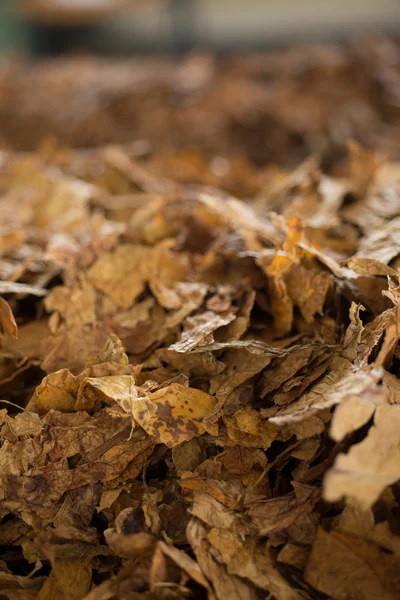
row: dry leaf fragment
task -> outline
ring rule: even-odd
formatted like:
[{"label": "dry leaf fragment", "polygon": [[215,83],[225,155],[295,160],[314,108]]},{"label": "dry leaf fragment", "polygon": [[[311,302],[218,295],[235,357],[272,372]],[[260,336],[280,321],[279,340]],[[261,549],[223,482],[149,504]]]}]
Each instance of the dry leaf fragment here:
[{"label": "dry leaf fragment", "polygon": [[146,279],[143,270],[143,266],[148,259],[151,253],[151,249],[142,246],[126,245],[120,245],[111,253],[105,254],[98,259],[88,272],[88,280],[98,289],[106,293],[121,307],[127,309],[131,307],[135,300],[144,289]]},{"label": "dry leaf fragment", "polygon": [[204,576],[198,564],[184,552],[161,541],[158,543],[158,547],[164,555],[168,557],[188,575],[195,581],[204,587],[208,592],[208,596],[209,600],[213,600],[214,595],[208,582]]},{"label": "dry leaf fragment", "polygon": [[331,281],[330,275],[324,271],[319,271],[307,269],[301,265],[293,264],[285,277],[286,286],[289,295],[292,299],[294,305],[298,307],[307,323],[313,322],[315,314],[323,314],[323,308],[325,300]]},{"label": "dry leaf fragment", "polygon": [[217,562],[212,556],[210,549],[210,545],[206,538],[206,530],[196,519],[192,519],[188,525],[187,532],[188,540],[192,547],[200,567],[212,584],[214,589],[216,598],[222,600],[229,598],[233,600],[255,600],[257,596],[255,589],[246,582],[238,577],[229,575],[224,567]]},{"label": "dry leaf fragment", "polygon": [[183,301],[178,292],[173,289],[174,284],[185,279],[188,266],[185,256],[181,256],[169,250],[170,244],[160,243],[157,247],[148,247],[139,245],[121,244],[111,253],[107,253],[100,256],[88,272],[88,279],[96,288],[105,293],[124,309],[129,309],[144,289],[146,283],[150,283],[150,287],[161,305],[167,308],[179,308]]},{"label": "dry leaf fragment", "polygon": [[0,297],[0,326],[3,332],[7,333],[16,339],[18,336],[18,330],[16,322],[12,312],[11,308],[7,302],[7,301]]},{"label": "dry leaf fragment", "polygon": [[353,361],[357,356],[358,348],[360,344],[364,326],[360,317],[360,312],[366,309],[362,305],[352,302],[349,313],[350,319],[350,323],[345,333],[343,341],[343,349],[341,353],[344,358]]},{"label": "dry leaf fragment", "polygon": [[357,355],[355,359],[356,365],[363,367],[368,364],[369,357],[371,356],[380,342],[388,325],[394,320],[394,314],[396,310],[394,307],[381,313],[372,321],[366,324],[361,333]]},{"label": "dry leaf fragment", "polygon": [[115,527],[111,529],[107,529],[104,533],[107,543],[113,551],[119,556],[126,558],[134,558],[144,554],[149,554],[153,548],[154,540],[152,536],[146,529],[144,515],[141,508],[131,509],[133,508],[127,508],[118,515],[115,521]]},{"label": "dry leaf fragment", "polygon": [[48,293],[46,289],[36,287],[32,285],[24,284],[12,281],[0,281],[0,293],[3,294],[7,293],[24,294],[29,294],[40,297],[44,296]]},{"label": "dry leaf fragment", "polygon": [[246,512],[256,526],[259,535],[275,535],[285,530],[298,520],[300,516],[310,513],[313,509],[319,497],[319,491],[313,487],[297,483],[292,483],[296,492],[280,497],[252,502]]},{"label": "dry leaf fragment", "polygon": [[346,359],[336,356],[332,361],[327,375],[320,381],[308,392],[302,396],[295,402],[279,411],[278,416],[271,417],[270,421],[277,425],[283,425],[292,422],[302,420],[321,411],[339,404],[347,398],[351,396],[357,396],[363,393],[370,387],[376,385],[382,375],[381,371],[377,369],[370,372],[362,371],[355,371],[351,363]]},{"label": "dry leaf fragment", "polygon": [[242,444],[243,446],[267,449],[269,448],[278,435],[278,429],[276,425],[263,419],[260,413],[249,407],[247,407],[236,410],[232,416],[224,416],[223,420],[227,429],[228,436],[233,442]]},{"label": "dry leaf fragment", "polygon": [[97,402],[105,402],[110,405],[117,403],[126,413],[131,414],[133,401],[138,398],[138,392],[136,387],[134,378],[130,375],[121,375],[113,375],[102,377],[88,377],[83,379],[77,391],[76,401],[74,406],[75,410],[92,410]]},{"label": "dry leaf fragment", "polygon": [[206,459],[206,448],[204,443],[202,444],[201,438],[195,438],[172,448],[172,458],[175,468],[179,471],[193,471]]},{"label": "dry leaf fragment", "polygon": [[[226,506],[220,501],[207,492],[198,491],[194,494],[193,503],[190,509],[190,514],[209,526],[234,532],[242,535],[246,535],[250,533],[255,533],[249,520],[245,518],[240,513],[233,511],[231,506]],[[183,481],[183,488],[187,489],[187,482]]]},{"label": "dry leaf fragment", "polygon": [[400,454],[399,434],[400,406],[383,405],[376,408],[373,424],[364,440],[352,446],[347,454],[339,454],[335,461],[334,465],[325,478],[324,489],[324,495],[327,500],[335,502],[344,496],[357,499],[364,507],[369,508],[376,501],[387,485],[395,483],[400,477]]},{"label": "dry leaf fragment", "polygon": [[61,600],[80,600],[86,595],[90,588],[91,578],[91,566],[86,562],[76,559],[56,559],[50,575],[45,582],[37,597],[38,600],[51,600],[58,598]]},{"label": "dry leaf fragment", "polygon": [[346,435],[360,428],[368,422],[373,415],[378,406],[388,403],[388,389],[384,386],[377,386],[373,384],[362,391],[362,395],[350,395],[343,399],[337,407],[333,416],[330,430],[330,434],[333,439],[338,442],[342,441]]},{"label": "dry leaf fragment", "polygon": [[371,275],[376,276],[391,277],[396,276],[396,271],[392,268],[384,263],[372,258],[362,257],[358,257],[356,256],[351,258],[347,262],[347,266],[358,274],[361,275]]},{"label": "dry leaf fragment", "polygon": [[51,374],[44,378],[40,385],[36,388],[35,392],[27,407],[28,410],[33,410],[40,414],[43,414],[53,409],[65,412],[72,412],[74,408],[78,389],[78,385],[75,378],[68,369],[64,369]]},{"label": "dry leaf fragment", "polygon": [[399,561],[397,556],[385,553],[373,544],[351,535],[342,533],[334,532],[329,533],[320,528],[317,535],[305,573],[306,580],[319,591],[336,600],[382,600],[395,600],[400,594]]},{"label": "dry leaf fragment", "polygon": [[[388,521],[381,522],[377,523],[372,509],[366,509],[362,507],[358,501],[354,501],[346,500],[346,505],[342,513],[335,518],[333,525],[335,530],[341,532],[356,536],[386,549],[394,554],[399,555],[400,549],[400,541],[397,535],[391,531]],[[384,504],[386,499],[382,498]],[[390,494],[385,495],[390,496]]]},{"label": "dry leaf fragment", "polygon": [[293,566],[301,570],[303,570],[307,564],[309,557],[310,552],[308,548],[306,548],[293,544],[289,542],[282,548],[277,557],[277,561],[285,564]]},{"label": "dry leaf fragment", "polygon": [[180,341],[170,346],[168,350],[173,350],[179,352],[187,352],[191,351],[198,346],[203,346],[208,345],[214,341],[212,334],[219,328],[227,325],[233,321],[237,316],[233,313],[227,310],[226,314],[222,313],[215,313],[211,311],[206,311],[203,313],[192,317],[188,317],[185,322],[184,328]]},{"label": "dry leaf fragment", "polygon": [[260,389],[261,389],[260,393],[261,397],[265,397],[273,391],[281,386],[287,381],[293,378],[297,372],[308,364],[313,351],[312,348],[300,348],[302,349],[295,350],[281,359],[275,361],[263,371]]},{"label": "dry leaf fragment", "polygon": [[216,405],[215,398],[199,390],[176,383],[172,383],[166,387],[137,398],[133,399],[129,407],[129,412],[137,423],[151,436],[160,442],[172,447],[205,433],[207,427],[206,421],[214,412]]},{"label": "dry leaf fragment", "polygon": [[243,540],[236,534],[225,530],[211,529],[207,536],[207,540],[211,543],[211,552],[219,561],[225,563],[230,574],[239,576],[246,580],[251,581],[255,586],[268,591],[275,596],[284,600],[305,600],[307,595],[298,590],[294,589],[280,574],[278,570],[273,566],[272,561],[268,555],[268,550],[257,545],[254,540],[249,539]]}]

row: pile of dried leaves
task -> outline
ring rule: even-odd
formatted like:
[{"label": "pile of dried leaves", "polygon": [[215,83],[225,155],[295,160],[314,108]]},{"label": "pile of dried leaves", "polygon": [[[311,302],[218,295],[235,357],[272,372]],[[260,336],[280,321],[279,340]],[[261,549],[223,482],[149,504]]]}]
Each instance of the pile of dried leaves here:
[{"label": "pile of dried leaves", "polygon": [[182,145],[192,148],[191,169],[186,169],[185,177],[203,183],[199,171],[215,154],[228,155],[242,165],[274,163],[293,168],[311,153],[318,152],[329,165],[343,155],[344,146],[350,136],[368,148],[386,152],[400,160],[400,44],[397,40],[384,39],[364,40],[341,45],[302,46],[268,54],[217,58],[207,55],[192,56],[178,61],[164,59],[98,60],[91,58],[66,58],[47,64],[11,60],[0,67],[0,144],[19,150],[36,150],[39,138],[53,133],[68,147],[90,147],[112,143],[127,143],[135,139],[137,153],[155,153],[157,160],[168,159],[167,170],[181,174],[180,160]]},{"label": "pile of dried leaves", "polygon": [[[189,151],[167,164],[155,154],[139,160],[134,145],[70,151],[48,139],[35,154],[4,151],[1,156],[0,307],[1,340],[0,555],[0,598],[6,600],[201,600],[397,600],[400,596],[400,350],[400,166],[352,143],[341,177],[326,174],[316,158],[306,160],[292,172],[240,163],[234,151],[220,156],[217,139],[212,164],[198,165]],[[239,189],[246,202],[229,195]]]}]

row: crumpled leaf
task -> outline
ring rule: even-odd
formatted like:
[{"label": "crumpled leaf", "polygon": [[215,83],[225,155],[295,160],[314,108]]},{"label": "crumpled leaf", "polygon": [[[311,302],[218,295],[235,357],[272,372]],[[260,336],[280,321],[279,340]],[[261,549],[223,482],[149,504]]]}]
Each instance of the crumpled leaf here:
[{"label": "crumpled leaf", "polygon": [[330,366],[328,374],[307,393],[302,396],[298,401],[279,411],[278,416],[271,417],[270,422],[279,425],[300,420],[340,403],[350,396],[356,396],[364,392],[370,387],[375,385],[379,380],[381,373],[378,369],[369,373],[364,371],[355,371],[350,362],[346,359],[338,356],[334,357]]},{"label": "crumpled leaf", "polygon": [[374,418],[374,422],[365,439],[352,447],[347,454],[339,454],[325,480],[324,493],[325,498],[330,501],[336,501],[343,496],[357,499],[364,507],[369,507],[376,501],[387,485],[391,485],[400,478],[398,464],[399,440],[398,421],[400,417],[400,407],[386,405],[377,407]]},{"label": "crumpled leaf", "polygon": [[27,294],[31,294],[35,296],[44,296],[48,293],[45,289],[32,286],[11,281],[0,281],[0,294],[8,293]]},{"label": "crumpled leaf", "polygon": [[138,423],[151,435],[161,442],[171,447],[200,435],[206,431],[205,421],[215,410],[216,403],[213,397],[201,391],[178,384],[174,384],[147,395],[146,399],[138,399],[134,404],[135,417]]},{"label": "crumpled leaf", "polygon": [[305,485],[293,483],[294,490],[294,494],[287,494],[286,496],[252,502],[246,512],[256,526],[261,535],[275,535],[289,527],[298,520],[300,516],[311,512],[319,496],[318,490]]},{"label": "crumpled leaf", "polygon": [[[270,288],[271,300],[271,304],[274,317],[274,323],[277,335],[282,335],[289,332],[292,326],[294,305],[293,299],[290,295],[285,278],[285,275],[289,273],[293,264],[301,262],[297,245],[301,240],[303,232],[303,227],[301,221],[295,217],[290,220],[287,238],[283,244],[281,253],[276,253],[271,263],[263,267],[267,275]],[[262,260],[258,263],[263,266]]]},{"label": "crumpled leaf", "polygon": [[160,442],[172,447],[202,434],[206,431],[205,421],[213,412],[216,406],[216,399],[200,390],[187,387],[179,383],[173,383],[155,391],[145,392],[135,386],[132,376],[112,376],[101,378],[88,378],[83,382],[84,388],[78,403],[82,401],[82,396],[87,386],[91,386],[109,402],[114,402],[151,436]]},{"label": "crumpled leaf", "polygon": [[10,334],[12,337],[17,338],[18,334],[18,330],[16,322],[11,309],[7,301],[0,297],[0,322],[1,330],[6,333]]},{"label": "crumpled leaf", "polygon": [[234,314],[228,311],[226,314],[217,314],[210,311],[206,311],[193,317],[188,317],[185,322],[185,327],[183,331],[181,340],[175,344],[171,345],[169,349],[179,352],[188,352],[192,350],[197,346],[204,346],[213,342],[212,333],[217,329],[230,323],[236,318]]},{"label": "crumpled leaf", "polygon": [[145,286],[147,282],[162,306],[169,308],[180,308],[182,301],[170,287],[175,283],[184,279],[187,271],[187,261],[182,257],[169,251],[168,245],[162,243],[157,247],[151,248],[143,246],[126,244],[118,246],[112,254],[108,253],[100,256],[94,265],[88,270],[88,279],[98,289],[106,293],[121,307],[125,309],[130,308],[138,296],[143,292]]},{"label": "crumpled leaf", "polygon": [[195,581],[204,587],[208,592],[208,599],[213,600],[214,596],[209,584],[200,569],[198,564],[184,552],[163,542],[158,542],[158,547],[165,556],[169,558],[174,562],[188,575]]},{"label": "crumpled leaf", "polygon": [[388,402],[388,391],[385,386],[370,386],[365,389],[362,395],[349,395],[341,401],[337,407],[333,416],[330,431],[331,437],[336,441],[340,442],[350,433],[360,428],[370,420],[374,413],[377,407]]},{"label": "crumpled leaf", "polygon": [[115,521],[115,527],[108,529],[104,532],[105,538],[112,551],[119,556],[126,558],[136,557],[150,552],[154,543],[154,539],[146,529],[143,511],[139,508],[135,509],[127,508],[118,515]]},{"label": "crumpled leaf", "polygon": [[395,556],[385,553],[376,546],[352,535],[336,532],[329,532],[319,529],[305,573],[306,579],[311,585],[321,592],[327,594],[336,600],[349,600],[356,597],[362,600],[374,600],[380,598],[389,600],[397,597],[399,593],[398,560]]},{"label": "crumpled leaf", "polygon": [[269,448],[272,443],[276,438],[278,434],[278,429],[273,423],[267,422],[263,419],[258,412],[248,407],[236,410],[232,416],[224,416],[223,420],[226,427],[229,438],[234,442],[238,442],[247,447],[259,447],[265,449]]},{"label": "crumpled leaf", "polygon": [[56,597],[62,600],[77,600],[82,598],[90,590],[91,576],[91,568],[87,563],[74,559],[65,559],[63,560],[56,560],[53,566],[51,574],[45,582],[38,595],[38,600],[49,600]]},{"label": "crumpled leaf", "polygon": [[76,394],[78,390],[78,385],[75,378],[67,368],[62,370],[52,373],[43,379],[42,383],[38,386],[27,408],[35,411],[40,415],[52,409],[64,412],[73,412],[76,399]]},{"label": "crumpled leaf", "polygon": [[189,542],[192,546],[198,562],[203,571],[211,582],[214,588],[216,597],[219,600],[229,597],[235,600],[252,600],[256,598],[255,590],[244,580],[237,577],[229,575],[223,566],[213,558],[210,549],[210,545],[206,538],[206,530],[198,521],[193,520],[189,523],[187,533]]}]

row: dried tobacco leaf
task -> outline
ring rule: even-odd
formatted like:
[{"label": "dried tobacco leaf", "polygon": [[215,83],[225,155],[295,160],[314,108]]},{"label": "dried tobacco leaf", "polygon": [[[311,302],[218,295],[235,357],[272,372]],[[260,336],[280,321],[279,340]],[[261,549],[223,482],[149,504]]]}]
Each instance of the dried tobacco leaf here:
[{"label": "dried tobacco leaf", "polygon": [[[364,506],[369,507],[376,501],[387,485],[391,485],[399,479],[398,470],[398,420],[400,416],[400,407],[386,405],[377,407],[374,417],[374,423],[368,432],[367,437],[362,441],[352,446],[347,455],[339,454],[332,469],[328,474],[325,481],[324,494],[327,500],[334,501],[343,496],[358,499]],[[366,421],[364,414],[362,421]]]},{"label": "dried tobacco leaf", "polygon": [[312,586],[336,600],[349,600],[356,597],[361,600],[394,599],[399,595],[400,583],[398,572],[398,558],[382,551],[376,546],[352,535],[335,532],[329,533],[320,528],[317,535],[305,573],[306,579]]},{"label": "dried tobacco leaf", "polygon": [[14,316],[10,307],[8,303],[4,299],[0,297],[0,324],[2,332],[7,333],[15,338],[18,336],[18,330],[16,322]]}]

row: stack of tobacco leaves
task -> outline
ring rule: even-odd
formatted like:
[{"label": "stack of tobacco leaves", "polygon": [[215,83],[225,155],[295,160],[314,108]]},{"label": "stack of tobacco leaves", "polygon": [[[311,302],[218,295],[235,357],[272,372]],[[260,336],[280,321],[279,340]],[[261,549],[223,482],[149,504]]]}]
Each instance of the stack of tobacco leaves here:
[{"label": "stack of tobacco leaves", "polygon": [[[344,146],[350,137],[370,149],[382,151],[400,160],[400,41],[383,38],[353,42],[345,45],[304,46],[267,54],[218,58],[208,55],[193,55],[178,61],[163,59],[100,60],[93,58],[65,58],[43,63],[11,60],[0,65],[0,145],[19,150],[36,150],[39,141],[46,135],[54,135],[68,147],[91,147],[113,143],[128,143],[136,140],[136,153],[154,153],[159,166],[164,158],[164,170],[188,181],[204,183],[204,168],[217,154],[234,160],[242,175],[236,177],[238,182],[248,179],[247,164],[264,165],[268,163],[294,168],[311,153],[319,153],[326,166],[334,164],[343,157]],[[185,169],[182,159],[182,147],[191,149],[191,158]],[[223,174],[223,164],[215,163],[212,171]]]},{"label": "stack of tobacco leaves", "polygon": [[293,171],[241,162],[232,147],[221,156],[217,138],[211,163],[198,163],[189,150],[167,160],[163,154],[137,155],[137,144],[71,150],[54,139],[46,139],[37,152],[3,151],[0,158],[1,225],[0,236],[0,401],[0,599],[10,600],[397,600],[400,596],[400,347],[400,165],[352,142],[339,174],[327,173],[317,156],[306,160]]}]

